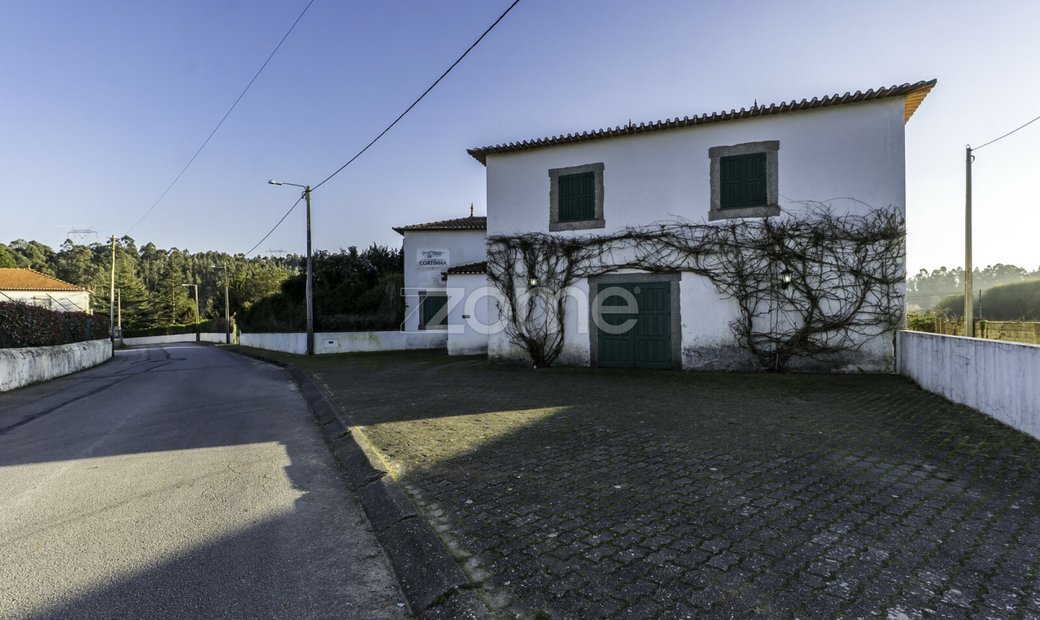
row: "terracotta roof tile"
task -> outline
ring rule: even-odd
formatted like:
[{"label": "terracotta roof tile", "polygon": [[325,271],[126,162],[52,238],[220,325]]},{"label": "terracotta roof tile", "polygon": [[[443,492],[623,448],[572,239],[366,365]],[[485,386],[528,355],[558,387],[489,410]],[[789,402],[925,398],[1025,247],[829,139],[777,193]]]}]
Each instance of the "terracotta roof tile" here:
[{"label": "terracotta roof tile", "polygon": [[428,223],[411,225],[400,227],[395,227],[392,229],[402,235],[407,231],[427,231],[450,230],[486,230],[487,226],[486,220],[486,216],[470,216],[468,217],[437,221]]},{"label": "terracotta roof tile", "polygon": [[23,291],[85,291],[86,289],[30,269],[20,268],[0,268],[0,290]]},{"label": "terracotta roof tile", "polygon": [[904,123],[906,123],[938,81],[934,80],[922,81],[852,93],[838,94],[786,102],[758,105],[745,109],[708,113],[697,116],[647,122],[596,130],[468,149],[467,153],[486,166],[486,155],[542,148],[558,145],[576,143],[707,124],[847,104],[864,102],[893,97],[904,97]]},{"label": "terracotta roof tile", "polygon": [[487,261],[479,262],[455,266],[448,268],[446,272],[449,275],[481,275],[487,273]]}]

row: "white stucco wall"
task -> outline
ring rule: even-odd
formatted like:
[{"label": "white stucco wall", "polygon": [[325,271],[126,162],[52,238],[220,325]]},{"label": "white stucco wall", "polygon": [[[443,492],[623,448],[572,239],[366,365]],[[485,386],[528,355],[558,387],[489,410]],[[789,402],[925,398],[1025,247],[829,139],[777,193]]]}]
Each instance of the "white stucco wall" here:
[{"label": "white stucco wall", "polygon": [[473,355],[486,353],[488,349],[488,336],[490,332],[496,330],[497,308],[492,316],[490,308],[494,308],[497,298],[485,275],[466,274],[448,276],[448,340],[447,345],[449,355]]},{"label": "white stucco wall", "polygon": [[418,263],[417,254],[420,249],[446,249],[450,252],[448,267],[486,261],[486,236],[484,230],[460,230],[458,231],[406,231],[403,239],[405,294],[405,331],[418,331],[419,321],[419,292],[423,290],[432,290],[443,291],[446,287],[446,283],[441,277],[446,268],[420,269]]},{"label": "white stucco wall", "polygon": [[1040,436],[1040,346],[900,330],[898,334],[899,372],[914,381],[924,389],[975,409],[1039,439]]},{"label": "white stucco wall", "polygon": [[[778,139],[778,182],[781,208],[797,209],[796,201],[850,197],[874,207],[905,207],[904,106],[901,97],[873,102],[723,122],[709,125],[487,156],[488,236],[536,231],[549,232],[549,169],[603,162],[605,229],[558,234],[611,233],[623,228],[681,217],[697,221],[707,220],[710,204],[709,147]],[[843,201],[834,206],[839,209],[857,210],[857,202]]]},{"label": "white stucco wall", "polygon": [[[316,332],[314,336],[315,354],[325,354],[446,348],[448,333],[444,331],[417,332],[385,331],[383,332]],[[257,334],[241,333],[240,344],[244,346],[303,355],[306,351],[306,333],[269,333]]]},{"label": "white stucco wall", "polygon": [[682,341],[682,367],[688,369],[704,368],[734,370],[747,368],[749,361],[747,353],[736,349],[730,323],[738,314],[739,310],[736,301],[720,297],[709,279],[690,273],[683,273],[680,282],[680,307],[683,311],[681,323]]},{"label": "white stucco wall", "polygon": [[90,293],[86,291],[18,291],[4,290],[0,296],[0,301],[15,301],[46,308],[57,311],[72,311],[68,306],[75,306],[79,312],[90,312]]},{"label": "white stucco wall", "polygon": [[[590,364],[590,335],[592,328],[589,319],[589,284],[585,279],[575,283],[568,292],[565,304],[564,345],[556,364],[561,365],[586,366]],[[509,340],[508,331],[502,330],[489,334],[488,345],[489,358],[495,361],[530,364],[530,359],[524,351]]]},{"label": "white stucco wall", "polygon": [[0,392],[7,391],[36,382],[44,381],[66,375],[98,365],[112,357],[112,345],[110,339],[102,339],[55,346],[0,349]]},{"label": "white stucco wall", "polygon": [[[123,338],[122,343],[127,346],[155,344],[163,344],[183,342],[195,342],[195,333],[189,334],[163,335],[155,336],[135,337]],[[205,342],[223,344],[225,343],[225,335],[223,332],[217,333],[206,333],[204,332],[200,334],[200,341]]]},{"label": "white stucco wall", "polygon": [[[779,204],[787,216],[795,217],[805,209],[798,201],[829,201],[837,212],[862,212],[871,208],[895,207],[905,214],[904,103],[900,97],[873,102],[725,122],[703,126],[487,156],[488,236],[549,231],[549,169],[603,162],[604,229],[552,233],[563,235],[611,234],[624,228],[680,218],[707,222],[710,205],[710,147],[778,139],[778,174]],[[719,297],[710,283],[702,278],[683,273],[680,285],[682,360],[683,368],[733,368],[741,366],[729,323],[737,314],[736,304]],[[884,333],[838,365],[845,370],[893,370],[893,335]],[[589,335],[570,330],[561,363],[589,363]],[[489,356],[508,359],[516,352],[500,335],[489,340]],[[587,315],[587,306],[576,313]]]}]

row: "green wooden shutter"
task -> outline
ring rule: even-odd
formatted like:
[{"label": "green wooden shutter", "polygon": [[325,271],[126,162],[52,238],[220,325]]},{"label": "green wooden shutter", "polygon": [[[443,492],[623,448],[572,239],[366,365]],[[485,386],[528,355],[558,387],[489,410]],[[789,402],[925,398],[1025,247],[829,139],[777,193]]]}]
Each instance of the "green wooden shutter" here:
[{"label": "green wooden shutter", "polygon": [[720,158],[720,209],[763,206],[767,206],[766,185],[766,153],[754,153],[753,154],[724,157]]},{"label": "green wooden shutter", "polygon": [[595,219],[595,176],[593,171],[579,174],[562,175],[558,177],[558,204],[559,208],[558,217],[558,222],[568,222],[583,221]]},{"label": "green wooden shutter", "polygon": [[420,309],[420,329],[432,329],[441,328],[447,325],[447,315],[446,308],[447,296],[443,295],[429,295],[422,298]]}]

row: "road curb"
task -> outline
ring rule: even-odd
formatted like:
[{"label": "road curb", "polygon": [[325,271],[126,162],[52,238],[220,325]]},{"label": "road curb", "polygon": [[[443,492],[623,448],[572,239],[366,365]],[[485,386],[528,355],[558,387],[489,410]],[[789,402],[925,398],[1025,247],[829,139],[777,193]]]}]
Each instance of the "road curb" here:
[{"label": "road curb", "polygon": [[325,396],[317,382],[300,368],[258,355],[241,351],[233,352],[283,367],[297,384],[315,419],[350,489],[355,492],[377,537],[389,559],[412,613],[422,620],[438,620],[442,618],[485,618],[489,616],[487,609],[472,590],[473,586],[443,543],[409,498],[399,486],[364,439],[360,439]]}]

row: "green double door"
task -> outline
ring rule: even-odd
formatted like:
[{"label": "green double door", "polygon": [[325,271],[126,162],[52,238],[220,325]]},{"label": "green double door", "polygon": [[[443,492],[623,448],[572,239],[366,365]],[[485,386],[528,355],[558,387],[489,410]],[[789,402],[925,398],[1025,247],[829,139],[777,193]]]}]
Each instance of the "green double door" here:
[{"label": "green double door", "polygon": [[[598,342],[597,366],[603,367],[672,368],[671,351],[671,286],[669,282],[605,284],[599,287],[601,303],[600,321],[596,326]],[[627,310],[623,312],[612,312],[612,310]]]}]

